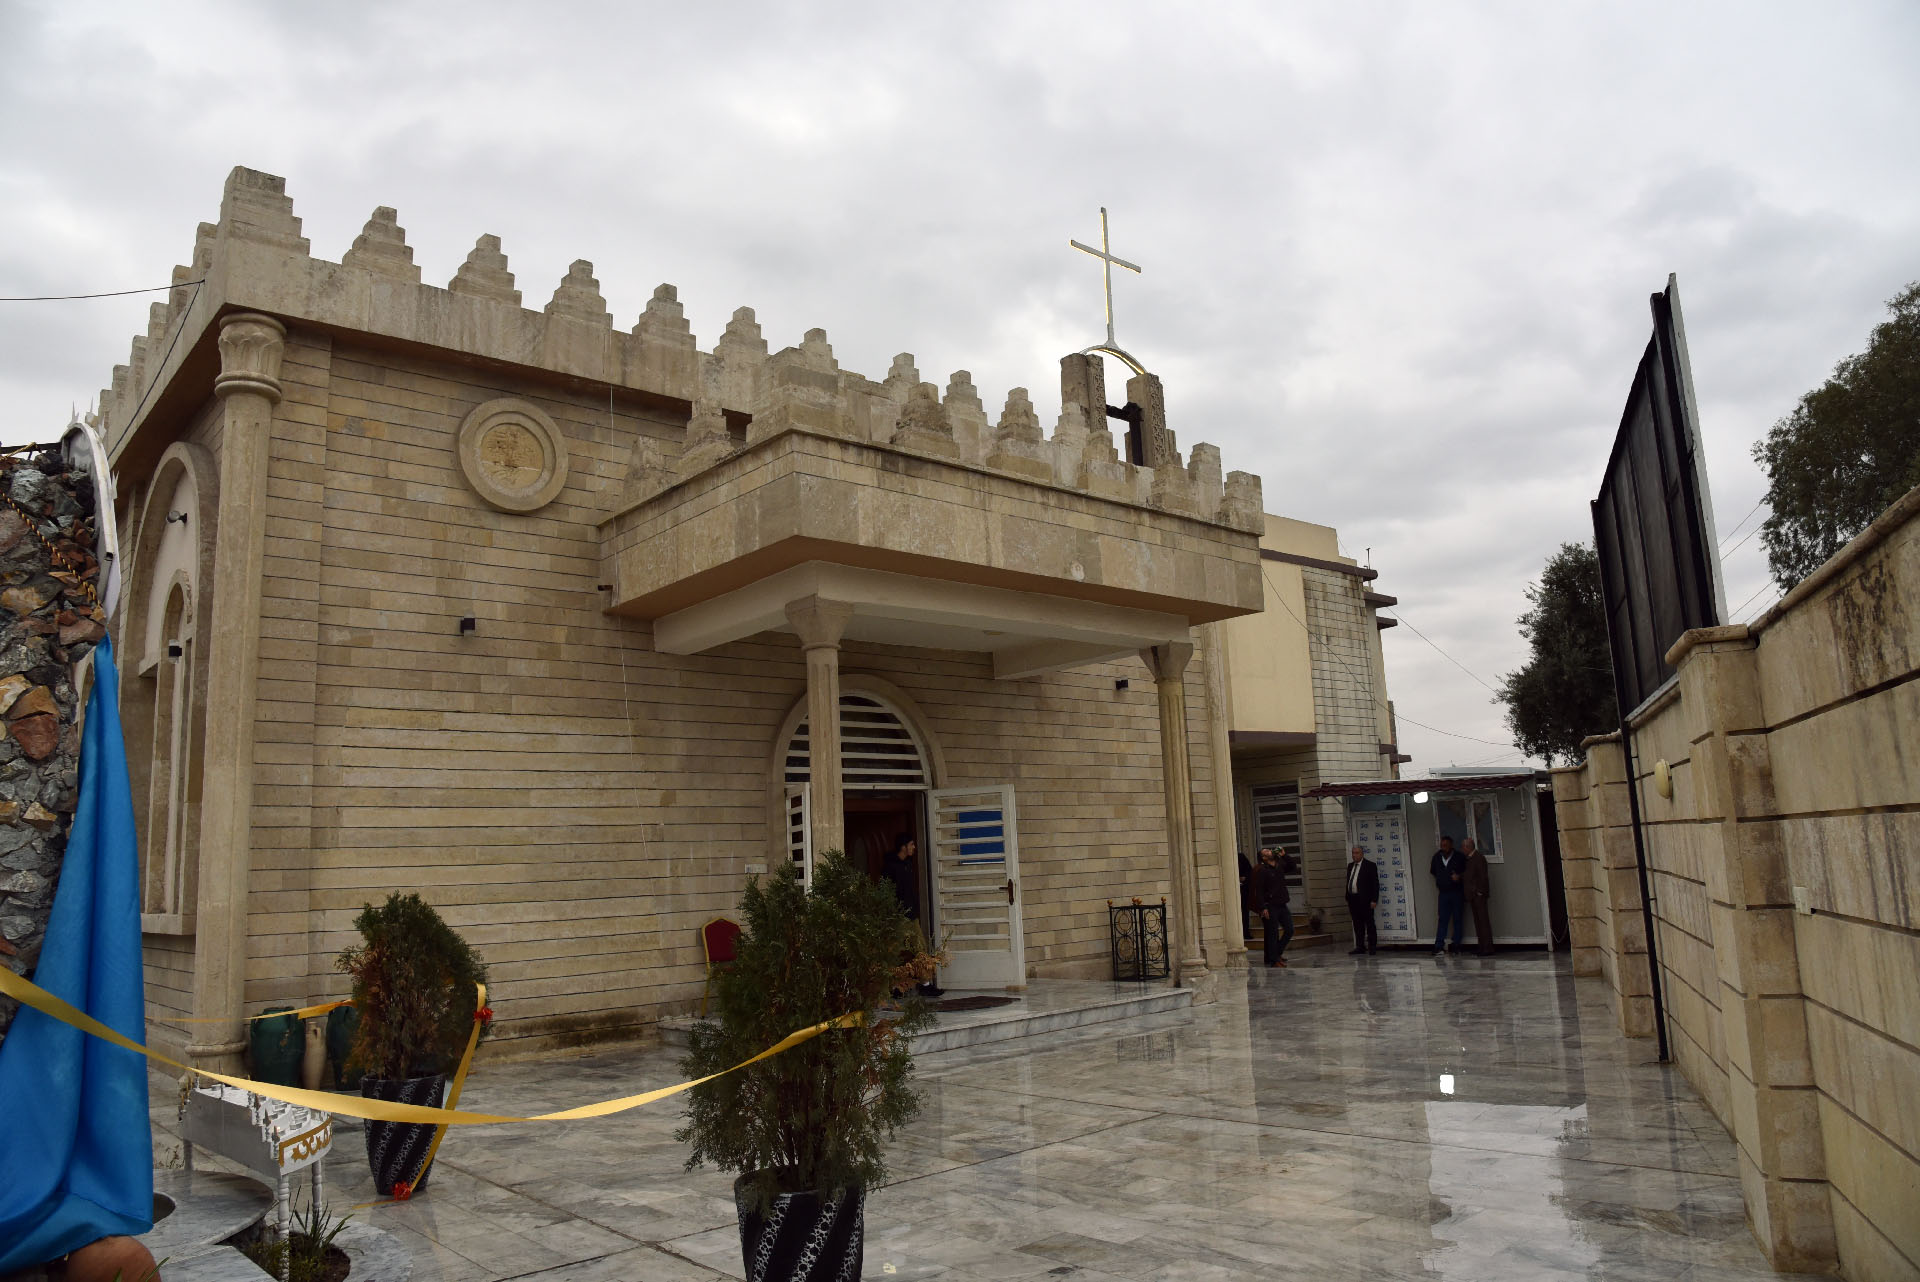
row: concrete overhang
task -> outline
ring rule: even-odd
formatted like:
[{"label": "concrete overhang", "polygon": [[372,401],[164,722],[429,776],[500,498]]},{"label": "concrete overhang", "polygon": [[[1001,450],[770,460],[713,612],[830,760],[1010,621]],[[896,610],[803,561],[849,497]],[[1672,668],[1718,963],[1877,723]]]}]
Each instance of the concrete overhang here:
[{"label": "concrete overhang", "polygon": [[993,653],[997,675],[1011,678],[1098,661],[1185,636],[1191,626],[1260,611],[1263,600],[1256,535],[1188,515],[1130,504],[903,450],[790,430],[769,438],[610,518],[602,524],[603,577],[613,585],[611,611],[655,621],[655,644],[665,652],[694,653],[761,631],[785,629],[785,603],[815,594],[853,605],[850,639]]}]

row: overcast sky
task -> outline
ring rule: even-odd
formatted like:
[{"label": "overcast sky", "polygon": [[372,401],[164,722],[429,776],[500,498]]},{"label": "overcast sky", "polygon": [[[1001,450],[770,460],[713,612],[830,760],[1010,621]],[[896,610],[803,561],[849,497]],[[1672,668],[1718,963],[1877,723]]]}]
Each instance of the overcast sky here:
[{"label": "overcast sky", "polygon": [[[703,348],[737,305],[753,305],[774,348],[825,326],[843,366],[880,378],[901,350],[933,381],[968,368],[995,418],[1009,386],[1029,386],[1046,423],[1058,410],[1058,357],[1104,338],[1099,267],[1065,240],[1098,241],[1098,207],[1110,207],[1115,251],[1146,268],[1116,281],[1118,340],[1162,376],[1180,444],[1218,443],[1227,466],[1263,474],[1269,511],[1338,527],[1346,553],[1369,559],[1406,620],[1489,684],[1525,659],[1515,624],[1526,586],[1560,542],[1590,537],[1588,510],[1650,321],[1647,297],[1678,272],[1735,619],[1770,603],[1753,508],[1765,487],[1749,447],[1885,317],[1883,302],[1920,272],[1920,4],[1094,5],[581,5],[527,6],[0,4],[0,295],[78,293],[165,284],[236,163],[283,175],[316,254],[338,259],[375,205],[396,206],[426,280],[445,283],[482,232],[500,234],[528,306],[542,307],[573,258],[591,259],[618,325],[629,327],[656,283],[675,282]],[[0,305],[0,440],[48,439],[110,379],[152,298]],[[1401,725],[1414,767],[1515,763],[1499,708],[1482,685],[1403,626],[1386,633],[1390,690],[1404,716],[1467,738]]]}]

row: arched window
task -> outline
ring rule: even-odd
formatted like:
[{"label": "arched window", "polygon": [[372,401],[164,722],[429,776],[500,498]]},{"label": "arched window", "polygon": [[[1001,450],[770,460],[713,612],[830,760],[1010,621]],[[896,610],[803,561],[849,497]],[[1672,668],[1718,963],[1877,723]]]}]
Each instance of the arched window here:
[{"label": "arched window", "polygon": [[130,786],[140,847],[142,931],[153,936],[194,934],[206,712],[206,654],[198,639],[209,635],[211,568],[217,506],[217,466],[203,446],[177,441],[162,454],[152,477],[130,511],[129,574],[116,617],[115,640],[122,653],[121,711]]},{"label": "arched window", "polygon": [[[842,691],[840,702],[842,785],[847,790],[923,789],[932,786],[925,753],[910,725],[889,702],[871,693]],[[808,721],[802,719],[789,742],[785,756],[785,783],[806,784],[811,778],[811,753]]]},{"label": "arched window", "polygon": [[200,797],[200,765],[204,720],[194,715],[197,703],[194,676],[194,611],[187,585],[177,582],[170,589],[163,614],[158,659],[149,673],[154,686],[151,752],[142,832],[143,913],[180,917],[191,914],[197,888],[193,883],[193,834],[197,834]]}]

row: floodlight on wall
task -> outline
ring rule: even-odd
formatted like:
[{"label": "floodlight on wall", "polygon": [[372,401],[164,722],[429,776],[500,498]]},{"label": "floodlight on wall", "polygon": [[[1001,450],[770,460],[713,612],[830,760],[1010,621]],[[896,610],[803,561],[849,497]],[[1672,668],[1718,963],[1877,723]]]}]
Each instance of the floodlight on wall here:
[{"label": "floodlight on wall", "polygon": [[472,616],[465,616],[459,620],[459,634],[463,636],[475,633],[477,628],[476,618]]},{"label": "floodlight on wall", "polygon": [[170,641],[167,645],[167,657],[171,660],[177,660],[181,658],[183,654],[183,647],[179,641]]},{"label": "floodlight on wall", "polygon": [[1130,688],[1130,680],[1127,678],[1117,678],[1114,683],[1115,690],[1126,690]]},{"label": "floodlight on wall", "polygon": [[183,525],[187,524],[188,516],[186,512],[177,510],[170,511],[165,519],[167,524],[179,523]]},{"label": "floodlight on wall", "polygon": [[1425,804],[1429,799],[1429,794],[1424,791],[1413,794],[1412,801],[1416,804]]}]

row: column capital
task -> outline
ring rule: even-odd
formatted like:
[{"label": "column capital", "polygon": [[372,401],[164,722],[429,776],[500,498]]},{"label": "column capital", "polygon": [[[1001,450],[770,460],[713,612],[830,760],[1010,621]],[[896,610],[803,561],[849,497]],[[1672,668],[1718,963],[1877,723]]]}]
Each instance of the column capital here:
[{"label": "column capital", "polygon": [[1138,653],[1156,682],[1181,681],[1194,651],[1192,641],[1170,641],[1155,646],[1144,648]]},{"label": "column capital", "polygon": [[787,603],[785,614],[799,638],[803,649],[810,651],[817,649],[838,647],[846,625],[852,617],[853,609],[850,604],[810,595]]},{"label": "column capital", "polygon": [[258,313],[238,313],[222,318],[218,342],[222,369],[215,382],[214,393],[222,398],[241,392],[263,395],[271,403],[278,403],[282,390],[279,375],[286,334],[284,325],[272,317]]}]

